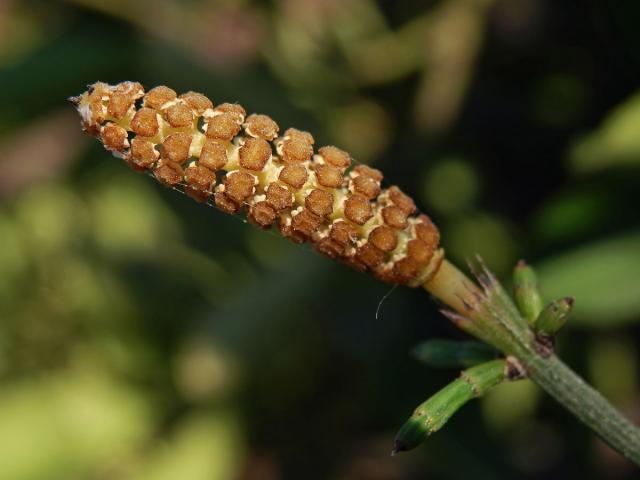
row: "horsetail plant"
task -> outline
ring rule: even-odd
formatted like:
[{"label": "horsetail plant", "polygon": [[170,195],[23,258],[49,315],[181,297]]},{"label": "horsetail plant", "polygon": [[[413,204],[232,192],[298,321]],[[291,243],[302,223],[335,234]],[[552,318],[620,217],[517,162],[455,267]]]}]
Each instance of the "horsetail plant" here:
[{"label": "horsetail plant", "polygon": [[215,104],[204,95],[190,91],[181,95],[162,85],[147,91],[137,82],[123,82],[114,86],[99,82],[80,95],[69,99],[77,108],[85,132],[98,138],[106,148],[135,170],[153,175],[159,182],[230,214],[245,213],[249,221],[265,229],[275,226],[282,235],[297,243],[308,242],[323,254],[391,284],[423,287],[447,306],[440,311],[463,330],[499,351],[504,356],[463,370],[462,375],[422,404],[397,436],[394,452],[412,448],[441,427],[462,405],[504,380],[531,378],[618,451],[640,465],[640,430],[556,357],[552,339],[565,320],[571,304],[566,298],[544,309],[533,270],[521,261],[515,270],[516,304],[482,263],[475,273],[479,286],[444,258],[438,229],[427,215],[419,213],[413,200],[396,186],[382,187],[383,174],[378,170],[354,163],[349,153],[333,145],[316,148],[312,134],[291,127],[282,133],[278,124],[267,115],[247,114],[242,105],[227,103]]}]

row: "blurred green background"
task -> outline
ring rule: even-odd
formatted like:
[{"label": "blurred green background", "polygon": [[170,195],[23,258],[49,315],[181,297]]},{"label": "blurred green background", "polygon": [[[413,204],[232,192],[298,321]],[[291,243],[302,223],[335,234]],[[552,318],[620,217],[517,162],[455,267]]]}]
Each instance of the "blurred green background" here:
[{"label": "blurred green background", "polygon": [[408,352],[419,342],[431,338],[463,339],[423,291],[397,288],[379,306],[389,287],[215,210],[201,206],[126,168],[81,132],[78,117],[64,98],[82,91],[89,82],[132,80],[204,92],[216,103],[239,101],[249,110],[271,115],[282,126],[312,130],[319,144],[335,144],[384,171],[388,180],[411,193],[441,228],[448,255],[459,264],[478,252],[506,283],[516,259],[525,257],[539,269],[546,298],[575,295],[576,311],[558,344],[562,356],[619,407],[639,420],[640,220],[640,5],[637,0],[568,2],[549,0],[310,0],[34,1],[0,0],[0,479],[188,479],[193,480],[521,478],[638,478],[630,465],[606,447],[528,381],[506,385],[468,406],[419,450],[391,459],[392,436],[416,406],[458,373],[421,366]]}]

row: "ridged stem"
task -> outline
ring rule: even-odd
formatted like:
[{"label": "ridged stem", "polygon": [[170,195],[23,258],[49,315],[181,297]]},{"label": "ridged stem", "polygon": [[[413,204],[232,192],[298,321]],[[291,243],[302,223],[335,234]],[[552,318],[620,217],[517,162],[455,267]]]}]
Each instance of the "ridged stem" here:
[{"label": "ridged stem", "polygon": [[539,355],[533,354],[525,358],[520,359],[528,372],[529,377],[597,434],[612,447],[636,464],[640,466],[640,429],[628,419],[597,391],[589,385],[555,355],[545,358]]},{"label": "ridged stem", "polygon": [[[640,429],[628,419],[597,391],[590,386],[552,352],[536,344],[534,336],[502,335],[498,329],[499,341],[491,343],[508,355],[515,356],[524,368],[529,377],[611,446],[636,464],[640,466]],[[465,274],[445,260],[437,274],[423,285],[426,290],[453,309],[466,319],[467,323],[460,322],[466,331],[486,341],[487,337],[482,331],[486,317],[486,311],[474,308],[479,305],[478,295],[484,295],[489,305],[492,299],[487,298],[487,287],[483,293]],[[511,309],[499,308],[495,309],[489,308],[491,315],[496,316],[500,325],[513,326],[522,322],[522,318],[514,319]]]}]

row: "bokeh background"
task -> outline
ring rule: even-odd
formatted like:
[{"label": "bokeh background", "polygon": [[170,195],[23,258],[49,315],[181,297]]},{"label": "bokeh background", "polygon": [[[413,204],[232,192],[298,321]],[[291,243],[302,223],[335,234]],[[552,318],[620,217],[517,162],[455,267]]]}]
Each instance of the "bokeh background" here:
[{"label": "bokeh background", "polygon": [[306,0],[32,1],[0,0],[0,479],[187,479],[191,480],[533,478],[638,478],[630,465],[606,447],[528,381],[502,386],[467,407],[419,450],[391,459],[392,437],[414,407],[458,374],[421,365],[409,352],[418,343],[430,338],[463,339],[423,291],[389,287],[215,210],[197,204],[126,168],[80,131],[78,117],[64,99],[93,82],[131,80],[204,92],[216,102],[239,101],[249,110],[269,114],[282,125],[313,131],[319,144],[335,144],[351,151],[356,160],[381,168],[390,182],[403,186],[440,225],[448,255],[460,264],[477,252],[509,284],[512,265],[522,256],[539,268],[546,297],[576,296],[575,314],[558,341],[563,357],[626,413],[640,419],[639,371],[640,261],[640,4],[636,0],[567,2],[552,0]]}]

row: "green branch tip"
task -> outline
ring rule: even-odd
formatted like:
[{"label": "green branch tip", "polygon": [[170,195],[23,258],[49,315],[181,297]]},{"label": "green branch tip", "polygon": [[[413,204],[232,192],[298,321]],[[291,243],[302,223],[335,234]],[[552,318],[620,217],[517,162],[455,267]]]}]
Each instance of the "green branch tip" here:
[{"label": "green branch tip", "polygon": [[436,393],[423,403],[417,407],[413,414],[401,428],[396,437],[392,455],[415,448],[429,436],[437,431],[465,404],[470,400],[481,396],[487,391],[510,377],[508,362],[502,358],[484,363],[462,371],[459,377]]},{"label": "green branch tip", "polygon": [[536,320],[542,311],[544,306],[542,298],[538,290],[537,283],[537,277],[533,268],[527,264],[524,260],[520,260],[517,264],[514,270],[514,286],[515,290],[514,295],[517,305],[521,313],[530,325],[533,326]]},{"label": "green branch tip", "polygon": [[554,301],[545,307],[536,320],[534,327],[538,334],[542,334],[548,337],[553,337],[566,323],[570,314],[574,301],[573,297],[566,297]]}]

